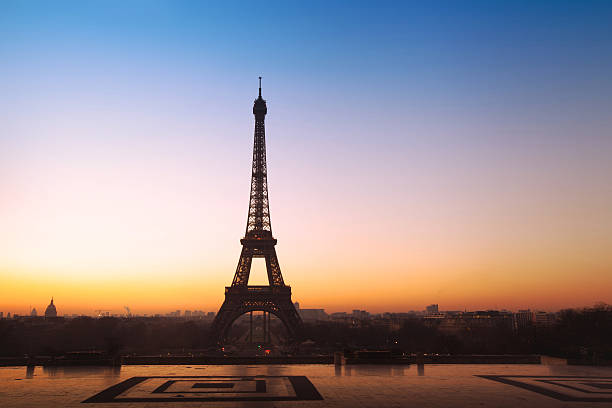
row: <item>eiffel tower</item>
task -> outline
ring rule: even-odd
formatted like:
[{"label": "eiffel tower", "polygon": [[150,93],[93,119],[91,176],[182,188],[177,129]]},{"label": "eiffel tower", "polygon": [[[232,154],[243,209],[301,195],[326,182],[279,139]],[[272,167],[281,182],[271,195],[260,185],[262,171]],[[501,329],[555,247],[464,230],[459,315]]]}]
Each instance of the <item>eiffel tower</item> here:
[{"label": "eiffel tower", "polygon": [[[284,283],[275,249],[277,240],[273,238],[270,219],[268,196],[264,115],[268,114],[266,103],[261,94],[261,77],[259,77],[259,97],[254,101],[253,112],[255,119],[254,143],[250,199],[245,237],[241,239],[242,249],[231,287],[225,287],[225,300],[216,316],[211,328],[212,340],[218,344],[222,344],[232,323],[241,315],[251,312],[251,323],[253,311],[264,311],[264,340],[269,339],[269,318],[271,313],[279,318],[287,329],[290,342],[295,342],[299,337],[302,321],[291,300],[291,288]],[[269,286],[248,286],[252,260],[254,257],[265,258]]]}]

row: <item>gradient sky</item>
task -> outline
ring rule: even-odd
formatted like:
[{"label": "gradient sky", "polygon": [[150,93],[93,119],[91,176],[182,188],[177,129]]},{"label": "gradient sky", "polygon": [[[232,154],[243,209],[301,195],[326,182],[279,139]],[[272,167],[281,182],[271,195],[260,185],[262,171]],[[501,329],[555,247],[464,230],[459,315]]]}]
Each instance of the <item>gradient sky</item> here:
[{"label": "gradient sky", "polygon": [[[247,214],[257,76],[263,75],[263,96],[268,100],[267,133],[271,219],[283,275],[301,306],[337,311],[361,308],[372,312],[418,310],[437,302],[442,310],[533,307],[548,310],[612,301],[612,3],[606,1],[290,2],[108,1],[4,1],[0,5],[0,311],[27,314],[30,304],[41,311],[54,295],[59,313],[88,313],[105,308],[119,314],[125,304],[135,313],[165,312],[176,309],[218,310],[236,267]],[[263,265],[255,264],[251,284],[264,283]]]}]

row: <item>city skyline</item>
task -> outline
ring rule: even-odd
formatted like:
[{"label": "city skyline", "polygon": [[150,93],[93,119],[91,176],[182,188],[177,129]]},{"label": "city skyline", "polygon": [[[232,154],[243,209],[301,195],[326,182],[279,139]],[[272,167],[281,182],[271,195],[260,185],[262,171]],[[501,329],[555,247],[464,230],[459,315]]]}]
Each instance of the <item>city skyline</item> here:
[{"label": "city skyline", "polygon": [[[556,313],[570,309],[580,310],[607,306],[606,302],[596,302],[592,304],[575,307],[566,307],[558,309],[544,309],[527,306],[513,309],[501,308],[491,308],[469,309],[465,307],[441,307],[437,304],[422,305],[413,309],[391,310],[366,310],[351,308],[343,310],[332,310],[316,305],[302,305],[299,301],[295,301],[297,311],[310,310],[321,310],[328,314],[350,313],[360,311],[373,315],[412,313],[425,314],[429,312],[428,307],[435,306],[440,313],[455,312],[510,312],[514,313],[526,311],[537,312]],[[217,313],[215,309],[210,310],[196,306],[191,308],[172,307],[156,310],[137,310],[125,305],[120,308],[101,308],[76,312],[72,310],[66,312],[61,308],[56,316],[63,317],[78,317],[82,316],[95,317],[102,317],[106,316],[119,317],[184,317],[185,312],[194,313],[193,317],[200,316],[209,318]],[[0,310],[0,318],[9,316],[26,317],[35,316],[41,317],[45,315],[32,315],[32,310],[37,310],[35,305],[29,304],[25,310]],[[40,304],[41,310],[45,310],[44,305]]]},{"label": "city skyline", "polygon": [[[251,104],[256,95],[258,75],[262,75],[269,112],[267,122],[270,204],[282,271],[300,305],[336,311],[363,309],[375,312],[414,310],[432,302],[448,305],[447,310],[525,309],[556,310],[612,302],[612,214],[611,160],[612,54],[605,36],[612,7],[604,3],[491,5],[484,2],[444,3],[456,12],[447,16],[432,7],[403,4],[375,9],[359,2],[354,7],[281,5],[272,12],[245,4],[230,10],[194,3],[188,7],[167,2],[120,6],[72,3],[32,7],[9,1],[0,5],[0,88],[6,90],[0,102],[0,275],[3,284],[0,311],[15,311],[56,298],[67,314],[129,306],[138,314],[173,308],[217,311],[236,266],[248,201],[252,132]],[[265,283],[265,265],[254,263],[251,283]]]}]

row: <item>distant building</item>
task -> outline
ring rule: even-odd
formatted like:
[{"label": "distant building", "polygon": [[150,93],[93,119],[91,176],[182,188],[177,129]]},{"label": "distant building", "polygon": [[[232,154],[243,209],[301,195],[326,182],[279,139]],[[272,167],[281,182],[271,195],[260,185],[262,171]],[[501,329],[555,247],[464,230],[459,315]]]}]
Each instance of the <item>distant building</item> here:
[{"label": "distant building", "polygon": [[354,311],[353,309],[351,316],[353,319],[360,320],[368,320],[370,317],[370,313],[364,310],[359,310],[355,309]]},{"label": "distant building", "polygon": [[177,311],[167,313],[166,316],[169,317],[180,317],[181,315],[181,311],[179,310],[175,310]]},{"label": "distant building", "polygon": [[542,311],[538,311],[534,312],[534,322],[536,326],[545,327],[549,327],[554,325],[556,321],[556,316],[554,313],[550,313]]},{"label": "distant building", "polygon": [[192,316],[192,312],[189,310],[185,310],[184,315],[186,317],[190,317]]},{"label": "distant building", "polygon": [[426,314],[430,315],[439,313],[438,304],[433,304],[426,306]]},{"label": "distant building", "polygon": [[[476,330],[497,329],[512,329],[513,325],[513,317],[512,313],[491,310],[487,311],[462,312],[455,314],[442,314],[427,316],[423,320],[432,324],[437,324],[438,329],[442,332],[455,334],[466,331],[470,331],[474,334]],[[433,319],[437,316],[441,316],[441,319]]]},{"label": "distant building", "polygon": [[0,312],[0,319],[3,319],[4,317],[4,313],[2,312]]},{"label": "distant building", "polygon": [[534,314],[531,310],[527,309],[528,310],[520,310],[513,314],[513,321],[514,329],[517,330],[523,329],[532,326],[534,322]]},{"label": "distant building", "polygon": [[33,308],[31,311],[31,312],[30,316],[35,317],[39,316],[37,315],[37,311],[36,308]]},{"label": "distant building", "polygon": [[45,317],[57,317],[57,311],[52,298],[50,303],[47,307],[45,311]]},{"label": "distant building", "polygon": [[298,309],[298,312],[303,320],[307,321],[308,320],[314,321],[327,320],[329,319],[329,315],[323,310],[325,309]]},{"label": "distant building", "polygon": [[406,312],[396,313],[385,312],[382,316],[383,319],[397,319],[402,320],[415,319],[420,315],[415,312]]}]

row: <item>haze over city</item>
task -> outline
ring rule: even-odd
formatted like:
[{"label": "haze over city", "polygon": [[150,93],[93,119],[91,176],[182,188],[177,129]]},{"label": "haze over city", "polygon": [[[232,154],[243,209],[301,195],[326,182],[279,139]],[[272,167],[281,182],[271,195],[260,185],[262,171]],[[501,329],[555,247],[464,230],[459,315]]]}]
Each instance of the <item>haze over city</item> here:
[{"label": "haze over city", "polygon": [[[257,97],[257,76],[263,76],[263,92],[268,104],[266,127],[271,214],[282,273],[302,307],[341,311],[363,309],[373,312],[420,310],[434,302],[445,310],[534,308],[552,310],[612,302],[612,135],[612,61],[609,38],[610,3],[596,2],[585,8],[578,2],[444,3],[444,7],[403,3],[390,7],[356,2],[259,5],[247,3],[232,6],[193,2],[70,3],[3,1],[0,10],[0,310],[27,314],[31,305],[42,311],[53,295],[61,313],[90,313],[99,308],[121,313],[128,304],[134,313],[163,313],[177,309],[217,311],[235,270],[246,220],[253,143],[252,101]],[[250,284],[265,283],[265,265],[255,263]]]}]

